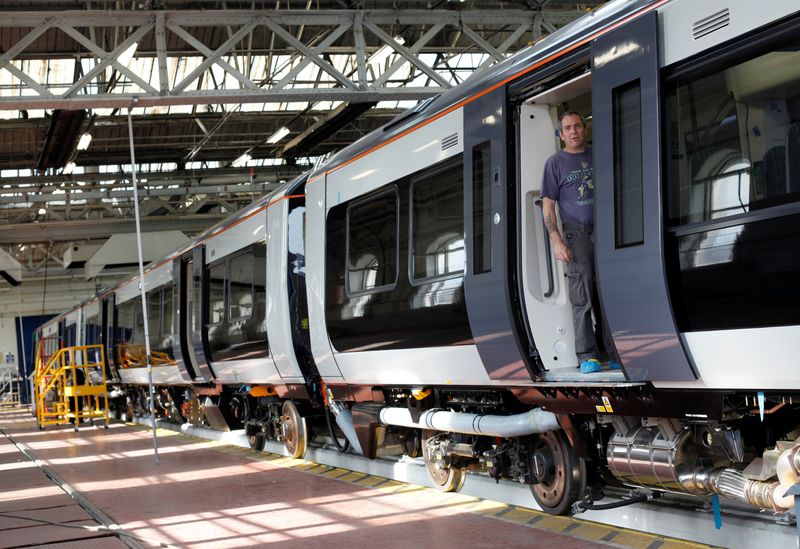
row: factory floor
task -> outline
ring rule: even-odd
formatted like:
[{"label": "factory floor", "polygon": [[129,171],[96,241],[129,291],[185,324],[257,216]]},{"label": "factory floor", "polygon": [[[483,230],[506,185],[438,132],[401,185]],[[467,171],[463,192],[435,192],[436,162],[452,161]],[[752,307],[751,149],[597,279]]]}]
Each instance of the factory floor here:
[{"label": "factory floor", "polygon": [[84,425],[76,432],[68,425],[39,430],[29,411],[20,408],[0,410],[0,512],[0,546],[5,547],[222,547],[378,547],[382,549],[418,547],[506,547],[552,548],[639,547],[643,549],[670,549],[702,545],[629,531],[612,530],[605,525],[546,515],[540,512],[457,494],[443,494],[428,488],[201,439],[166,430],[158,430],[158,464],[154,454],[152,432],[142,426],[113,422],[108,429]]}]

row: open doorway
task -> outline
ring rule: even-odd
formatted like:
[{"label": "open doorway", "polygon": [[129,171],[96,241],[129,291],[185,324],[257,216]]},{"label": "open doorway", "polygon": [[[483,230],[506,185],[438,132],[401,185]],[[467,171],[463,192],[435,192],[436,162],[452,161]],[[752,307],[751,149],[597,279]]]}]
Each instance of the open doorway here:
[{"label": "open doorway", "polygon": [[535,344],[546,370],[544,378],[549,381],[567,380],[580,377],[575,349],[574,330],[565,274],[565,265],[556,260],[544,223],[540,194],[544,167],[547,159],[563,147],[558,135],[558,120],[560,115],[567,110],[582,113],[586,122],[586,143],[592,146],[591,75],[586,73],[529,97],[520,106],[518,162],[520,167],[519,203],[522,207],[520,233],[520,257],[522,289],[526,313]]}]

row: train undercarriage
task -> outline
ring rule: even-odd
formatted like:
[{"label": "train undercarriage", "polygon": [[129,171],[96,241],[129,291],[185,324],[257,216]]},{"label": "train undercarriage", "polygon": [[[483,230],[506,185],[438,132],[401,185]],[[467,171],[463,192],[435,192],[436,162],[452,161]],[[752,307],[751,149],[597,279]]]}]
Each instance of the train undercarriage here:
[{"label": "train undercarriage", "polygon": [[[275,393],[221,392],[217,396],[199,395],[190,390],[156,390],[155,412],[162,418],[216,428],[244,429],[252,449],[263,450],[266,439],[282,443],[288,455],[302,458],[310,441],[324,436],[342,451],[352,450],[373,458],[379,455],[398,454],[422,458],[432,484],[441,491],[460,491],[469,471],[529,485],[534,499],[543,510],[556,515],[600,508],[606,485],[640,491],[626,502],[635,503],[668,492],[704,497],[717,494],[779,515],[794,507],[794,497],[784,495],[800,478],[800,425],[797,406],[789,395],[765,397],[763,415],[750,396],[729,395],[721,420],[634,416],[614,414],[556,414],[539,407],[529,408],[504,391],[457,391],[409,389],[384,390],[384,401],[345,403],[329,394],[327,406],[280,398]],[[129,415],[148,415],[149,395],[144,388],[130,388],[118,401],[117,412],[124,410]]]}]

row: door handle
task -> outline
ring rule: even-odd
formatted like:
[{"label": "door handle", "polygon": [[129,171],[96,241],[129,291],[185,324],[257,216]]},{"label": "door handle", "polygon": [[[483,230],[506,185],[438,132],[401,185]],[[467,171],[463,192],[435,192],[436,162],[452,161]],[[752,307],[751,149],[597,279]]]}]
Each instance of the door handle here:
[{"label": "door handle", "polygon": [[[548,289],[543,295],[543,297],[548,298],[552,296],[554,292],[554,277],[552,255],[551,245],[549,240],[549,236],[545,230],[544,239],[545,251],[547,266]],[[541,198],[536,198],[534,203],[540,210],[542,222],[542,226],[546,228],[543,207],[543,202]]]}]

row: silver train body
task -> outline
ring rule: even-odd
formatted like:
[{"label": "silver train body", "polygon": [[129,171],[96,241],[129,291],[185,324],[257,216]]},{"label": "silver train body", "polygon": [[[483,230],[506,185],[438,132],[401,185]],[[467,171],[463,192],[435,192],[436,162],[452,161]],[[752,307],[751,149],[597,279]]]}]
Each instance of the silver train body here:
[{"label": "silver train body", "polygon": [[[553,513],[567,512],[577,498],[590,499],[602,481],[705,496],[716,493],[781,513],[791,506],[784,494],[800,473],[797,355],[800,326],[800,102],[800,7],[788,0],[765,3],[673,0],[611,3],[444,94],[423,103],[146,271],[145,286],[161,309],[150,314],[165,363],[153,369],[155,383],[169,389],[175,408],[179,390],[226,409],[224,417],[242,420],[254,437],[276,436],[301,451],[316,418],[333,416],[352,447],[372,458],[394,436],[410,455],[423,455],[434,483],[443,489],[459,489],[465,469],[482,468],[494,476],[529,482],[539,506]],[[550,249],[538,199],[545,159],[558,150],[557,113],[565,108],[586,114],[594,156],[596,270],[599,304],[623,370],[579,375],[564,268]],[[41,335],[106,343],[119,384],[134,388],[147,382],[141,361],[125,362],[119,343],[142,344],[136,333],[137,279],[110,290],[42,327]]]}]

